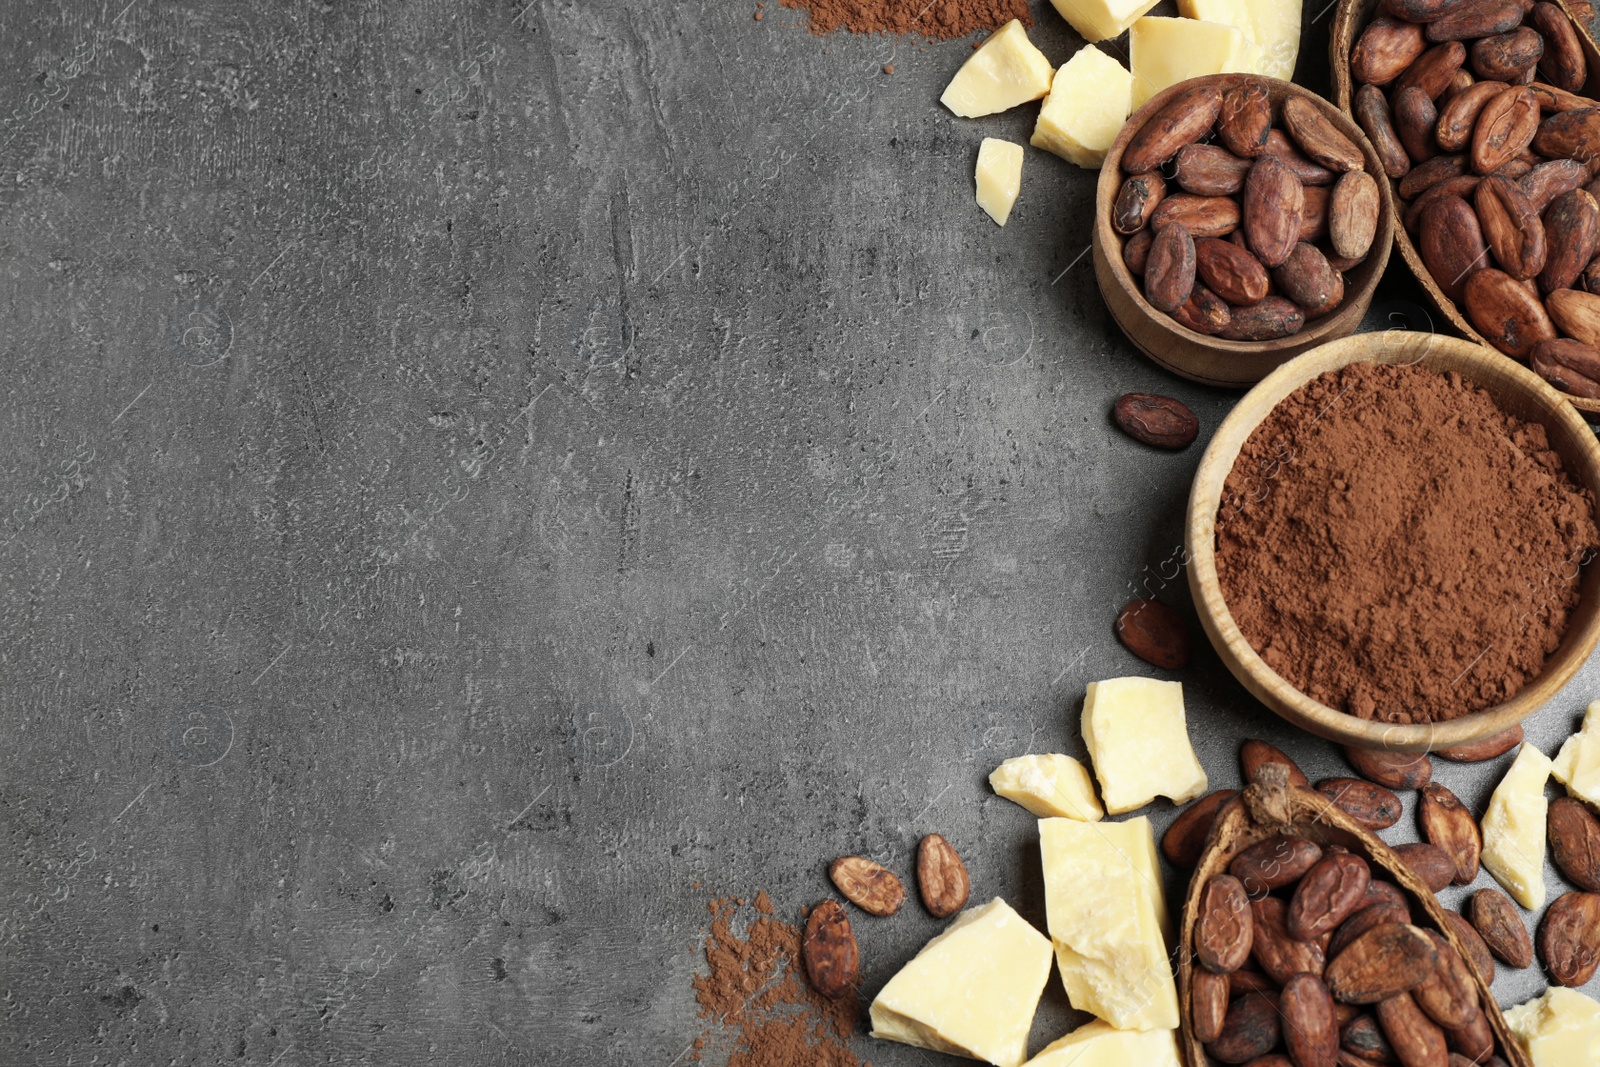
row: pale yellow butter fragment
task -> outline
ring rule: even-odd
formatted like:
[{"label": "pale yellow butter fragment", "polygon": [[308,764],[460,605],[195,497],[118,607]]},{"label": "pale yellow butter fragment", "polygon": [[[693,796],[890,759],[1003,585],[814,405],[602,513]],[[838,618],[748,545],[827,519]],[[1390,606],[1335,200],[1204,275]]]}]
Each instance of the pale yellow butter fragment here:
[{"label": "pale yellow butter fragment", "polygon": [[1260,51],[1260,62],[1255,72],[1292,82],[1301,41],[1301,0],[1178,0],[1178,12],[1186,18],[1231,26],[1240,30]]},{"label": "pale yellow butter fragment", "polygon": [[1098,821],[1105,816],[1088,771],[1078,760],[1063,754],[1023,755],[1006,760],[988,777],[991,786],[997,794],[1015,802],[1039,818],[1062,817],[1086,821]]},{"label": "pale yellow butter fragment", "polygon": [[1053,6],[1087,41],[1094,42],[1118,36],[1155,5],[1156,0],[1052,0]]},{"label": "pale yellow butter fragment", "polygon": [[1174,1030],[1132,1031],[1119,1030],[1102,1020],[1094,1020],[1049,1045],[1027,1063],[1026,1067],[1152,1067],[1183,1067]]},{"label": "pale yellow butter fragment", "polygon": [[1535,1067],[1572,1067],[1600,1064],[1600,1003],[1576,990],[1553,986],[1543,995],[1505,1011],[1505,1021]]},{"label": "pale yellow butter fragment", "polygon": [[1018,1067],[1027,1059],[1027,1035],[1050,970],[1050,942],[999,897],[984,905],[963,912],[898,972],[880,992],[870,1007],[872,1036],[989,1062],[1002,1067]]},{"label": "pale yellow butter fragment", "polygon": [[1505,776],[1495,790],[1482,820],[1483,845],[1481,863],[1519,904],[1528,909],[1543,907],[1545,896],[1543,873],[1545,863],[1547,804],[1544,791],[1552,766],[1551,760],[1526,741]]},{"label": "pale yellow butter fragment", "polygon": [[1131,109],[1133,77],[1118,61],[1096,48],[1089,46],[1080,50],[1055,73],[1049,94],[1042,105],[1030,142],[1033,146],[1045,149],[1081,167],[1095,169],[1102,165],[1107,151],[1121,129]]},{"label": "pale yellow butter fragment", "polygon": [[1586,712],[1581,730],[1566,740],[1555,758],[1551,774],[1565,785],[1570,794],[1591,804],[1600,804],[1600,700],[1590,704]]},{"label": "pale yellow butter fragment", "polygon": [[1261,51],[1236,27],[1190,19],[1146,16],[1136,21],[1130,29],[1129,52],[1133,80],[1132,107],[1136,109],[1159,92],[1179,82],[1204,75],[1233,72],[1257,72],[1261,62]]},{"label": "pale yellow butter fragment", "polygon": [[977,117],[1001,112],[1026,102],[1044,97],[1050,88],[1053,69],[1048,59],[1032,44],[1019,20],[1013,19],[986,40],[960,68],[941,96],[940,102],[960,117]]},{"label": "pale yellow butter fragment", "polygon": [[1081,728],[1108,813],[1126,813],[1149,803],[1160,794],[1181,805],[1200,796],[1207,790],[1207,776],[1195,755],[1188,734],[1180,682],[1125,676],[1088,685]]},{"label": "pale yellow butter fragment", "polygon": [[1001,139],[985,137],[981,143],[977,161],[975,177],[977,203],[1000,226],[1004,226],[1020,190],[1021,171],[1023,160],[1023,146]]},{"label": "pale yellow butter fragment", "polygon": [[1119,823],[1088,823],[1058,818],[1040,820],[1040,833],[1048,925],[1063,983],[1073,1007],[1090,1013],[1123,1030],[1170,1030],[1178,1025],[1177,995],[1166,947],[1170,924],[1150,820],[1141,817]]}]

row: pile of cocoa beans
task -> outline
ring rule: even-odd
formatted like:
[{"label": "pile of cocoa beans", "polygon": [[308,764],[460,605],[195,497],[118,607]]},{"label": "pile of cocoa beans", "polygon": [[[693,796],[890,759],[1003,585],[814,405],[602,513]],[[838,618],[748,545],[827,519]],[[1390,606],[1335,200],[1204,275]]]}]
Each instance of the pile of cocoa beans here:
[{"label": "pile of cocoa beans", "polygon": [[1296,334],[1307,321],[1332,313],[1345,301],[1344,273],[1363,261],[1371,248],[1383,203],[1376,180],[1366,172],[1364,151],[1329,120],[1327,105],[1294,95],[1275,107],[1264,84],[1249,78],[1226,90],[1211,82],[1180,91],[1131,138],[1120,160],[1126,177],[1112,210],[1112,227],[1125,237],[1122,256],[1131,274],[1142,276],[1144,296],[1153,307],[1198,333],[1239,341],[1264,341]]},{"label": "pile of cocoa beans", "polygon": [[1405,205],[1401,217],[1435,283],[1487,341],[1571,395],[1600,400],[1600,144],[1600,102],[1579,95],[1590,73],[1578,31],[1559,5],[1528,0],[1386,0],[1353,45],[1349,65],[1358,88],[1351,107]]}]

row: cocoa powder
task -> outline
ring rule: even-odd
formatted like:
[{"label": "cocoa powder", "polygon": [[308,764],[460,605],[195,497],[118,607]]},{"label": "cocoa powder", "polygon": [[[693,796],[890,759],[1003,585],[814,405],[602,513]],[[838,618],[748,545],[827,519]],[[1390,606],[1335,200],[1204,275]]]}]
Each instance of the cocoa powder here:
[{"label": "cocoa powder", "polygon": [[800,959],[801,934],[798,928],[774,917],[772,904],[764,890],[749,904],[754,913],[741,915],[744,899],[719,898],[707,903],[712,920],[703,948],[709,971],[692,979],[701,1017],[713,1023],[692,1042],[686,1059],[699,1060],[711,1054],[726,1052],[728,1067],[862,1067],[847,1043],[856,1026],[859,1009],[854,996],[831,1001],[807,985]]},{"label": "cocoa powder", "polygon": [[1578,597],[1580,569],[1600,544],[1593,497],[1567,476],[1542,427],[1505,414],[1487,392],[1457,376],[1411,366],[1360,363],[1321,375],[1283,400],[1247,441],[1225,483],[1216,536],[1216,565],[1226,604],[1250,644],[1276,672],[1314,699],[1363,718],[1394,723],[1444,721],[1506,701],[1538,674],[1564,634]]},{"label": "cocoa powder", "polygon": [[810,17],[809,28],[814,34],[825,35],[842,28],[854,33],[917,34],[930,39],[946,39],[965,36],[976,31],[998,29],[1014,18],[1031,28],[1033,19],[1026,0],[781,0],[784,7],[807,11]]}]

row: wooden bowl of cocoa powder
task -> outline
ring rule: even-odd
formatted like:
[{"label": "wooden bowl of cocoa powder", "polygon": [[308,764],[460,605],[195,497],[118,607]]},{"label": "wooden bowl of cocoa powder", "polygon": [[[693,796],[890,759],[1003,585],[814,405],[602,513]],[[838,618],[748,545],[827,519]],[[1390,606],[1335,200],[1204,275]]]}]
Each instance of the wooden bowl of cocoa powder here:
[{"label": "wooden bowl of cocoa powder", "polygon": [[[1377,181],[1380,202],[1376,230],[1364,260],[1343,273],[1344,298],[1334,311],[1308,320],[1297,332],[1277,339],[1253,341],[1229,340],[1188,328],[1147,301],[1140,278],[1130,271],[1123,254],[1127,238],[1114,227],[1111,215],[1126,175],[1122,171],[1123,155],[1139,131],[1177,96],[1197,86],[1215,85],[1225,92],[1244,83],[1256,83],[1265,89],[1273,108],[1275,130],[1282,130],[1281,110],[1284,100],[1293,97],[1311,102],[1338,132],[1355,144],[1365,158],[1364,171],[1380,179],[1384,173],[1378,155],[1359,127],[1330,102],[1293,83],[1249,74],[1218,74],[1182,81],[1151,98],[1130,117],[1108,151],[1099,176],[1092,247],[1096,276],[1103,299],[1126,336],[1150,359],[1169,370],[1194,381],[1231,388],[1247,388],[1291,358],[1328,341],[1352,334],[1360,325],[1386,266],[1393,243],[1393,213],[1389,183]],[[1173,170],[1170,162],[1161,169],[1170,178]],[[1183,191],[1173,181],[1171,193]]]},{"label": "wooden bowl of cocoa powder", "polygon": [[[1595,500],[1600,500],[1600,442],[1566,397],[1529,370],[1487,347],[1443,335],[1388,331],[1357,335],[1324,345],[1277,369],[1246,395],[1213,435],[1193,482],[1186,522],[1189,584],[1202,627],[1228,669],[1270,710],[1312,733],[1346,745],[1417,752],[1465,744],[1508,730],[1544,705],[1570,680],[1600,641],[1600,562],[1587,564],[1597,537]],[[1442,479],[1469,468],[1473,455],[1448,451],[1450,436],[1468,416],[1479,415],[1479,460],[1500,468],[1480,484],[1498,486],[1506,511],[1549,506],[1550,552],[1535,551],[1533,532],[1496,544],[1488,494],[1445,516],[1442,540],[1438,512],[1407,514],[1384,535],[1404,552],[1417,542],[1441,574],[1401,573],[1388,549],[1351,553],[1351,528],[1385,492],[1400,495],[1399,508],[1412,498],[1406,471],[1436,471]],[[1433,410],[1419,443],[1340,458],[1330,443],[1342,404],[1353,427],[1369,416],[1355,391],[1334,392],[1323,375],[1360,363],[1410,365],[1481,388],[1492,402]],[[1291,675],[1313,679],[1305,687],[1327,691],[1318,674],[1340,655],[1318,650],[1355,649],[1373,662],[1413,647],[1424,650],[1409,666],[1419,681],[1453,674],[1452,657],[1467,662],[1448,698],[1437,706],[1395,705],[1395,694],[1412,694],[1412,674],[1395,677],[1393,660],[1382,661],[1376,704],[1314,699],[1268,663],[1272,658]],[[1289,598],[1311,595],[1299,586],[1341,589],[1329,576],[1337,565],[1338,582],[1369,583],[1378,593],[1341,618],[1354,619],[1347,641],[1295,642],[1307,634],[1271,633],[1261,642],[1259,603],[1285,607],[1284,620],[1307,618]],[[1252,527],[1275,539],[1290,567],[1272,584],[1240,598],[1246,628],[1230,609],[1223,589],[1240,590],[1240,571],[1219,577],[1218,530],[1230,522],[1255,523],[1224,531],[1231,551]],[[1459,594],[1463,618],[1486,616],[1505,632],[1496,635],[1487,624],[1445,644],[1425,645],[1424,608],[1441,603],[1436,593]],[[1503,602],[1481,594],[1486,581],[1518,572],[1522,562],[1537,566],[1538,586],[1507,584]],[[1273,438],[1284,419],[1268,420],[1286,400],[1285,412],[1299,412],[1291,434]],[[1296,487],[1316,484],[1333,487],[1309,507]],[[1526,424],[1510,430],[1482,417],[1485,408]],[[1502,675],[1488,676],[1491,667],[1513,653],[1522,656]],[[1562,536],[1589,548],[1567,560]],[[1542,624],[1535,653],[1517,644]],[[1247,510],[1266,493],[1282,493],[1279,500]],[[1475,660],[1467,654],[1481,642],[1490,647]],[[1247,482],[1228,482],[1237,464]],[[1261,442],[1274,440],[1271,465]],[[1295,572],[1294,553],[1311,563]],[[1497,460],[1498,442],[1504,441],[1509,456]],[[1408,371],[1385,368],[1385,381]],[[1245,634],[1254,630],[1266,656]],[[1269,518],[1272,507],[1294,513]],[[1451,541],[1459,513],[1461,537]]]}]

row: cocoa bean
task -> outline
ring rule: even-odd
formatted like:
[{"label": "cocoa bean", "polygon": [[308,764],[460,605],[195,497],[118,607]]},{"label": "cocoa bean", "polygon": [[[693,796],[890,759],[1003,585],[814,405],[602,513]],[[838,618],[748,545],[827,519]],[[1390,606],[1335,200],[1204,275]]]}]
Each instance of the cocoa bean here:
[{"label": "cocoa bean", "polygon": [[1125,264],[1130,273],[1136,276],[1142,276],[1145,271],[1148,255],[1154,236],[1148,227],[1134,234],[1124,242],[1122,252]]},{"label": "cocoa bean", "polygon": [[1266,150],[1267,137],[1272,125],[1272,106],[1265,86],[1255,82],[1244,82],[1228,91],[1224,96],[1217,124],[1218,139],[1231,155],[1247,159],[1256,158]]},{"label": "cocoa bean", "polygon": [[1261,158],[1269,155],[1279,159],[1288,166],[1302,185],[1331,185],[1337,176],[1335,172],[1312,161],[1302,154],[1296,146],[1282,130],[1274,129],[1269,131],[1266,148]]},{"label": "cocoa bean", "polygon": [[1541,291],[1548,293],[1553,290],[1569,288],[1577,281],[1600,247],[1600,205],[1594,196],[1584,189],[1573,189],[1556,197],[1543,214],[1543,228],[1546,246],[1545,265],[1537,277]]},{"label": "cocoa bean", "polygon": [[1242,341],[1266,341],[1292,335],[1303,327],[1305,320],[1304,313],[1291,301],[1282,297],[1270,295],[1254,305],[1232,309],[1230,324],[1217,334],[1224,339]]},{"label": "cocoa bean", "polygon": [[836,998],[844,996],[853,990],[859,976],[859,952],[847,914],[837,901],[828,899],[816,904],[807,919],[802,938],[801,953],[810,985],[825,997]]},{"label": "cocoa bean", "polygon": [[1282,1038],[1296,1067],[1337,1067],[1340,1041],[1334,1002],[1327,988],[1317,974],[1301,973],[1293,976],[1285,983],[1279,1001]]},{"label": "cocoa bean", "polygon": [[1226,301],[1198,281],[1191,291],[1190,298],[1172,312],[1172,316],[1180,325],[1206,336],[1216,335],[1225,330],[1231,321],[1231,311]]},{"label": "cocoa bean", "polygon": [[1389,923],[1409,923],[1411,918],[1409,909],[1404,902],[1386,900],[1361,906],[1340,925],[1328,945],[1327,953],[1330,958],[1337,955],[1363,934],[1377,926]]},{"label": "cocoa bean", "polygon": [[1466,58],[1466,47],[1459,41],[1450,41],[1427,48],[1392,84],[1396,90],[1415,86],[1423,89],[1431,99],[1437,99],[1451,83],[1456,72],[1461,69]]},{"label": "cocoa bean", "polygon": [[1348,762],[1362,777],[1392,790],[1420,788],[1431,780],[1432,770],[1431,761],[1426,754],[1343,746],[1343,752]]},{"label": "cocoa bean", "polygon": [[[1470,200],[1480,179],[1477,175],[1464,175],[1450,179],[1433,186],[1419,196],[1406,207],[1403,217],[1403,222],[1408,232],[1417,235],[1421,218],[1430,205],[1437,200],[1447,196]],[[1469,214],[1473,214],[1472,231],[1478,234],[1478,238],[1481,244],[1481,232],[1478,227],[1475,214],[1468,203],[1466,209]],[[1481,263],[1487,266],[1488,260],[1486,249]]]},{"label": "cocoa bean", "polygon": [[1227,977],[1197,968],[1191,974],[1191,1023],[1196,1039],[1204,1043],[1211,1043],[1222,1033],[1229,1004],[1230,983]]},{"label": "cocoa bean", "polygon": [[1437,155],[1438,151],[1434,136],[1438,115],[1433,101],[1421,88],[1411,87],[1397,92],[1393,102],[1393,120],[1397,135],[1413,165],[1423,163]]},{"label": "cocoa bean", "polygon": [[1453,881],[1456,873],[1456,865],[1451,856],[1442,849],[1429,843],[1417,842],[1394,846],[1394,852],[1419,879],[1433,892],[1440,892]]},{"label": "cocoa bean", "polygon": [[1288,770],[1288,783],[1292,786],[1304,788],[1309,787],[1309,780],[1294,761],[1280,749],[1264,741],[1253,739],[1244,741],[1240,751],[1240,759],[1244,780],[1248,783],[1254,781],[1257,770],[1268,764],[1277,764],[1285,766]]},{"label": "cocoa bean", "polygon": [[1342,276],[1329,265],[1325,256],[1314,246],[1302,241],[1295,246],[1285,261],[1271,272],[1272,279],[1280,291],[1303,310],[1307,319],[1317,318],[1331,313],[1339,307],[1344,297],[1344,284]]},{"label": "cocoa bean", "polygon": [[1304,198],[1302,185],[1288,166],[1275,155],[1263,155],[1253,163],[1245,184],[1241,217],[1242,225],[1250,249],[1264,265],[1270,268],[1282,265],[1298,241],[1300,218]]},{"label": "cocoa bean", "polygon": [[1322,848],[1307,839],[1278,833],[1239,852],[1229,864],[1229,873],[1240,882],[1251,897],[1258,897],[1299,880],[1322,856]]},{"label": "cocoa bean", "polygon": [[1469,160],[1465,155],[1437,156],[1422,165],[1412,168],[1400,182],[1398,190],[1401,197],[1408,200],[1419,196],[1441,183],[1467,175]]},{"label": "cocoa bean", "polygon": [[895,914],[905,899],[904,888],[898,877],[880,864],[860,856],[849,856],[836,859],[829,867],[829,878],[846,898],[870,914],[881,917]]},{"label": "cocoa bean", "polygon": [[[1328,208],[1332,190],[1326,187],[1304,187],[1299,236],[1300,241],[1312,242],[1327,236],[1328,218]],[[1359,175],[1365,172],[1348,172]]]},{"label": "cocoa bean", "polygon": [[1327,965],[1325,979],[1334,997],[1344,1002],[1357,1004],[1376,1003],[1413,989],[1433,973],[1438,964],[1437,950],[1425,931],[1408,924],[1390,923],[1377,926],[1357,938]]},{"label": "cocoa bean", "polygon": [[1472,2],[1472,0],[1385,0],[1384,8],[1395,17],[1419,24],[1425,24],[1436,20]]},{"label": "cocoa bean", "polygon": [[1496,175],[1489,175],[1480,182],[1475,192],[1474,203],[1484,239],[1500,268],[1517,280],[1532,278],[1544,268],[1547,252],[1544,228],[1516,183]]},{"label": "cocoa bean", "polygon": [[1511,967],[1519,969],[1531,966],[1534,956],[1533,945],[1518,909],[1504,893],[1495,888],[1483,888],[1474,893],[1469,904],[1468,917],[1493,954]]},{"label": "cocoa bean", "polygon": [[1344,1025],[1340,1034],[1340,1046],[1365,1062],[1379,1064],[1393,1064],[1397,1061],[1392,1048],[1373,1015],[1358,1014]]},{"label": "cocoa bean", "polygon": [[[1541,127],[1539,119],[1540,114],[1534,94],[1524,87],[1507,90],[1488,100],[1480,112],[1473,134],[1470,150],[1472,169],[1481,174],[1490,174],[1528,148],[1536,139]],[[1535,145],[1535,150],[1550,156],[1564,154],[1545,152]]]},{"label": "cocoa bean", "polygon": [[1566,91],[1576,93],[1582,89],[1587,78],[1587,64],[1578,33],[1564,11],[1555,3],[1541,2],[1535,3],[1528,15],[1528,21],[1543,39],[1544,51],[1539,69],[1549,82]]},{"label": "cocoa bean", "polygon": [[1195,273],[1195,252],[1193,238],[1182,224],[1176,223],[1157,230],[1147,256],[1144,274],[1144,287],[1146,298],[1155,308],[1169,314],[1188,299],[1194,285]]},{"label": "cocoa bean", "polygon": [[1498,757],[1514,748],[1523,741],[1524,733],[1523,728],[1519,724],[1509,729],[1474,742],[1436,750],[1433,754],[1447,760],[1458,762],[1477,762]]},{"label": "cocoa bean", "polygon": [[[1600,822],[1583,803],[1571,797],[1562,797],[1552,802],[1548,808],[1547,827],[1552,857],[1557,867],[1569,882],[1588,892],[1600,892]],[[1600,379],[1600,353],[1591,348],[1585,355],[1586,362],[1580,370],[1595,379]]]},{"label": "cocoa bean", "polygon": [[1534,346],[1529,358],[1529,368],[1554,387],[1569,394],[1590,399],[1600,399],[1600,379],[1574,369],[1574,365],[1591,365],[1600,361],[1600,351],[1578,341],[1565,338],[1559,338],[1540,342]]},{"label": "cocoa bean", "polygon": [[1446,918],[1462,946],[1465,956],[1486,982],[1492,983],[1496,970],[1493,957],[1486,943],[1482,937],[1466,918],[1454,912],[1445,912]]},{"label": "cocoa bean", "polygon": [[1524,9],[1514,0],[1478,0],[1473,3],[1459,6],[1427,24],[1425,32],[1426,39],[1431,42],[1462,41],[1502,34],[1511,31],[1521,23]]},{"label": "cocoa bean", "polygon": [[1158,232],[1172,223],[1182,224],[1192,237],[1223,237],[1238,228],[1240,223],[1240,206],[1236,200],[1227,196],[1198,196],[1188,193],[1177,193],[1166,197],[1155,209],[1149,223]]},{"label": "cocoa bean", "polygon": [[1196,241],[1197,274],[1203,283],[1231,305],[1246,306],[1257,302],[1267,296],[1270,282],[1267,271],[1251,252],[1230,242],[1213,238],[1203,238]]},{"label": "cocoa bean", "polygon": [[1227,1011],[1221,1033],[1207,1047],[1207,1051],[1216,1059],[1229,1064],[1243,1064],[1266,1054],[1279,1044],[1280,1036],[1280,1025],[1277,1005],[1264,994],[1252,993],[1235,1000]]},{"label": "cocoa bean", "polygon": [[1600,102],[1588,97],[1577,95],[1545,82],[1533,81],[1528,86],[1537,96],[1542,112],[1559,112],[1584,108],[1600,107]]},{"label": "cocoa bean", "polygon": [[1144,228],[1157,207],[1167,194],[1166,182],[1158,172],[1129,176],[1123,183],[1113,207],[1112,216],[1113,227],[1120,233],[1130,235]]},{"label": "cocoa bean", "polygon": [[1549,158],[1570,158],[1587,162],[1600,156],[1600,108],[1587,107],[1555,113],[1545,118],[1539,125],[1531,143],[1533,150]]},{"label": "cocoa bean", "polygon": [[1231,996],[1239,996],[1253,992],[1263,993],[1273,997],[1278,995],[1278,985],[1257,969],[1249,968],[1242,968],[1227,975]]},{"label": "cocoa bean", "polygon": [[1353,111],[1357,121],[1373,145],[1385,172],[1391,178],[1402,178],[1410,168],[1410,159],[1399,141],[1387,100],[1382,91],[1373,85],[1364,85],[1355,93]]},{"label": "cocoa bean", "polygon": [[1370,869],[1364,860],[1351,853],[1327,854],[1314,865],[1296,885],[1287,914],[1287,927],[1291,935],[1301,941],[1310,941],[1332,932],[1348,918],[1364,898],[1370,879]]},{"label": "cocoa bean", "polygon": [[1384,829],[1395,824],[1401,815],[1402,807],[1399,797],[1387,789],[1359,779],[1336,777],[1317,781],[1315,788],[1331,799],[1334,804],[1368,830]]},{"label": "cocoa bean", "polygon": [[1229,874],[1219,874],[1209,879],[1203,887],[1197,901],[1193,937],[1196,956],[1203,967],[1216,974],[1226,974],[1240,968],[1249,959],[1253,935],[1253,925],[1249,897],[1240,881]]},{"label": "cocoa bean", "polygon": [[1321,946],[1316,941],[1301,941],[1292,937],[1286,926],[1286,904],[1277,897],[1268,896],[1251,902],[1253,933],[1251,956],[1269,978],[1281,985],[1294,975],[1300,973],[1322,974],[1326,960]]},{"label": "cocoa bean", "polygon": [[1223,789],[1208,794],[1187,807],[1173,821],[1163,836],[1161,846],[1162,854],[1176,866],[1193,869],[1203,853],[1207,837],[1220,809],[1239,794],[1237,790]]},{"label": "cocoa bean", "polygon": [[1428,48],[1421,25],[1389,17],[1380,17],[1372,20],[1361,34],[1351,52],[1350,64],[1351,74],[1358,83],[1379,86],[1387,85],[1402,74]]},{"label": "cocoa bean", "polygon": [[1548,293],[1544,305],[1555,325],[1562,333],[1593,348],[1600,348],[1600,295],[1577,290],[1563,289]]},{"label": "cocoa bean", "polygon": [[1551,978],[1559,984],[1571,987],[1584,985],[1600,967],[1600,895],[1586,892],[1567,892],[1549,905],[1539,926],[1536,942],[1538,954]]},{"label": "cocoa bean", "polygon": [[1357,145],[1341,132],[1319,104],[1305,97],[1289,96],[1282,103],[1282,120],[1289,133],[1304,154],[1317,163],[1333,171],[1343,172],[1363,169],[1366,159]]},{"label": "cocoa bean", "polygon": [[1465,69],[1460,69],[1453,75],[1450,83],[1435,102],[1440,111],[1459,94],[1472,86],[1477,81],[1472,74]]},{"label": "cocoa bean", "polygon": [[1179,92],[1130,139],[1121,159],[1122,170],[1131,174],[1145,173],[1162,166],[1174,157],[1181,148],[1199,140],[1212,128],[1220,113],[1223,93],[1216,85],[1198,85]]},{"label": "cocoa bean", "polygon": [[1438,146],[1447,153],[1458,153],[1469,147],[1473,130],[1486,103],[1504,91],[1507,87],[1497,80],[1476,83],[1453,98],[1439,112],[1435,135]]},{"label": "cocoa bean", "polygon": [[938,833],[929,833],[920,840],[916,860],[916,870],[919,894],[926,910],[936,918],[945,918],[958,912],[966,905],[970,891],[970,877],[964,863],[951,843]]},{"label": "cocoa bean", "polygon": [[1178,185],[1188,193],[1209,197],[1235,195],[1242,189],[1250,162],[1221,147],[1208,144],[1191,144],[1180,150],[1175,159],[1175,178]]},{"label": "cocoa bean", "polygon": [[1424,931],[1433,943],[1438,956],[1438,963],[1434,971],[1411,991],[1411,995],[1422,1010],[1444,1030],[1455,1030],[1467,1027],[1481,1014],[1476,987],[1466,963],[1444,936],[1434,930]]},{"label": "cocoa bean", "polygon": [[[1536,343],[1556,337],[1555,328],[1543,305],[1534,292],[1503,271],[1487,268],[1473,273],[1467,280],[1463,294],[1463,304],[1468,317],[1480,334],[1496,348],[1519,359],[1526,359]],[[1574,293],[1572,289],[1561,293]]]},{"label": "cocoa bean", "polygon": [[1531,72],[1544,53],[1544,39],[1530,27],[1523,26],[1509,32],[1482,38],[1474,42],[1470,49],[1470,62],[1478,78],[1510,83],[1517,82]]},{"label": "cocoa bean", "polygon": [[1423,787],[1418,807],[1419,820],[1425,839],[1446,853],[1452,860],[1455,870],[1453,881],[1461,885],[1470,884],[1476,877],[1479,869],[1482,846],[1481,832],[1473,815],[1453,792],[1436,782],[1431,782]]},{"label": "cocoa bean", "polygon": [[1463,1058],[1469,1066],[1488,1065],[1494,1054],[1496,1044],[1493,1030],[1487,1016],[1480,1009],[1466,1026],[1445,1030],[1446,1043],[1460,1056],[1452,1056],[1452,1067]]},{"label": "cocoa bean", "polygon": [[1377,1018],[1399,1061],[1406,1067],[1446,1067],[1448,1055],[1443,1031],[1424,1014],[1409,994],[1402,993],[1379,1003],[1376,1010]]},{"label": "cocoa bean", "polygon": [[1369,885],[1362,904],[1363,907],[1369,906],[1380,903],[1391,903],[1409,909],[1409,903],[1403,891],[1392,882],[1384,881],[1375,876],[1373,880]]},{"label": "cocoa bean", "polygon": [[[1169,670],[1180,670],[1187,664],[1191,650],[1191,641],[1186,623],[1176,609],[1157,600],[1140,598],[1130,602],[1118,614],[1114,623],[1114,631],[1120,642],[1133,654],[1151,664]],[[1161,423],[1166,433],[1164,440],[1182,439],[1173,423]],[[1158,446],[1173,449],[1172,443]]]},{"label": "cocoa bean", "polygon": [[1565,193],[1582,187],[1586,179],[1586,169],[1583,164],[1571,159],[1559,159],[1542,163],[1534,167],[1518,183],[1528,200],[1530,207],[1536,212],[1542,214],[1547,206],[1559,196]]}]

